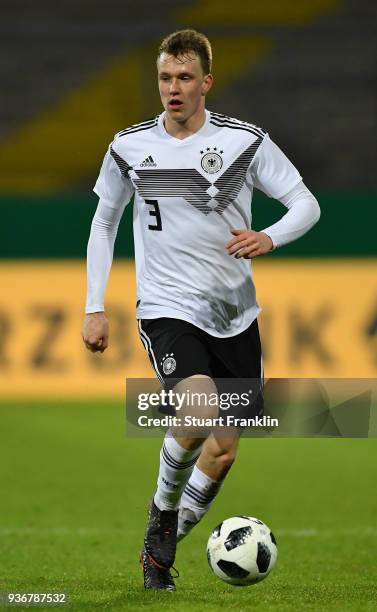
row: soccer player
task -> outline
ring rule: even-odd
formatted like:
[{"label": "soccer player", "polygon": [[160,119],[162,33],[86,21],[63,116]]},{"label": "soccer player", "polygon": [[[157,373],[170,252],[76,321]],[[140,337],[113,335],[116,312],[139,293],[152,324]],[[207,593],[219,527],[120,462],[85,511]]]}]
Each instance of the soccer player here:
[{"label": "soccer player", "polygon": [[[298,171],[263,129],[252,124],[207,110],[204,101],[213,84],[211,72],[212,53],[208,38],[193,30],[182,30],[166,37],[159,48],[157,60],[158,84],[164,111],[158,116],[117,133],[106,154],[94,190],[100,199],[93,219],[88,246],[86,315],[83,326],[83,339],[88,350],[102,352],[108,347],[109,327],[104,311],[104,294],[112,262],[114,241],[124,208],[134,195],[134,231],[137,284],[136,313],[140,336],[158,377],[168,387],[173,378],[177,383],[174,389],[195,390],[199,384],[209,392],[216,391],[215,378],[239,378],[262,379],[263,374],[257,318],[259,312],[249,260],[301,237],[319,220],[320,212],[316,199],[304,184]],[[157,488],[151,501],[142,555],[145,588],[175,590],[174,580],[170,572],[174,562],[177,543],[207,512],[236,456],[239,436],[196,435],[170,432],[165,437],[161,451]],[[251,200],[254,187],[283,203],[288,210],[278,222],[260,232],[251,229]]]}]

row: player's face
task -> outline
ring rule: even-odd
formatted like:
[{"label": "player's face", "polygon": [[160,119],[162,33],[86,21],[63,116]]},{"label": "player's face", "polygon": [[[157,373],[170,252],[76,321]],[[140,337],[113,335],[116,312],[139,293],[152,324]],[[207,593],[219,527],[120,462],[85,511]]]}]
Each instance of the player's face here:
[{"label": "player's face", "polygon": [[159,89],[162,103],[168,116],[175,121],[180,122],[185,122],[196,113],[204,108],[205,99],[205,95],[209,90],[212,84],[212,75],[204,75],[199,57],[195,53],[191,53],[177,58],[164,52],[159,58],[157,63],[158,71]]}]

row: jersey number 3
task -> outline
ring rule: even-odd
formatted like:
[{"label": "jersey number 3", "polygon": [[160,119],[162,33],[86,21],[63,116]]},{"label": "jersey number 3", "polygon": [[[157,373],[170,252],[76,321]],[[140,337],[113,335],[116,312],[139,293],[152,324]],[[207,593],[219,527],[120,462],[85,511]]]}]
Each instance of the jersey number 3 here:
[{"label": "jersey number 3", "polygon": [[146,204],[152,207],[149,211],[149,215],[156,218],[156,225],[148,225],[148,229],[150,230],[161,231],[162,229],[161,215],[157,200],[151,200],[147,199],[146,201],[145,199]]}]

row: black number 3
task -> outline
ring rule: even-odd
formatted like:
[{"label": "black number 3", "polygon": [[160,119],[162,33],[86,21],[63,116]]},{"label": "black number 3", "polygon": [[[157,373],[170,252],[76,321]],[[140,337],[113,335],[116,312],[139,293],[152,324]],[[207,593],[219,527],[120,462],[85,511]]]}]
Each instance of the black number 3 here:
[{"label": "black number 3", "polygon": [[158,205],[158,201],[156,200],[145,200],[146,204],[150,205],[154,208],[150,210],[149,211],[150,216],[155,217],[156,219],[156,225],[148,225],[148,230],[162,231],[162,226],[160,210]]}]

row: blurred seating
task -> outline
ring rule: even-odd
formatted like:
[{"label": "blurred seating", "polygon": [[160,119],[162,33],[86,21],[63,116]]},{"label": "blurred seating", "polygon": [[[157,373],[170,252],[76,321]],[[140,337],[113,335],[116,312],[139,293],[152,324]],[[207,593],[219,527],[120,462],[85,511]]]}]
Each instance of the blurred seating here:
[{"label": "blurred seating", "polygon": [[178,27],[192,26],[205,31],[213,42],[216,85],[208,101],[209,108],[263,125],[298,165],[311,188],[371,188],[375,186],[375,150],[372,138],[376,131],[376,116],[374,110],[375,58],[375,38],[372,26],[377,4],[366,0],[270,0],[264,3],[218,0],[194,1],[160,0],[152,3],[147,0],[108,0],[106,4],[91,0],[64,0],[53,6],[46,0],[37,2],[2,0],[0,75],[2,85],[2,103],[0,109],[0,193],[47,193],[88,187],[93,181],[105,148],[115,131],[159,112],[153,57],[159,38]]}]

